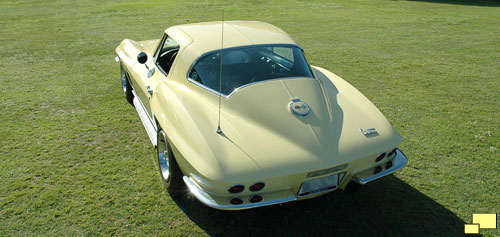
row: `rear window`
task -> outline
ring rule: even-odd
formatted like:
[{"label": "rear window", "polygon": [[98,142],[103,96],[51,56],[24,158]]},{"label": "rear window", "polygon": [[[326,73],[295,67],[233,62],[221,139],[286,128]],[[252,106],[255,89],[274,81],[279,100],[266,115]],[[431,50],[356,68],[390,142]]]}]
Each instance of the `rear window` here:
[{"label": "rear window", "polygon": [[[243,48],[224,49],[222,52],[222,63],[223,67],[222,71],[221,90],[221,94],[228,95],[236,89],[242,86],[253,83],[280,78],[299,77],[307,77],[312,78],[312,74],[308,65],[300,49],[294,46],[281,46],[251,46]],[[204,56],[195,63],[188,75],[190,79],[209,88],[215,92],[219,92],[219,84],[221,55],[221,51],[215,51]]]}]

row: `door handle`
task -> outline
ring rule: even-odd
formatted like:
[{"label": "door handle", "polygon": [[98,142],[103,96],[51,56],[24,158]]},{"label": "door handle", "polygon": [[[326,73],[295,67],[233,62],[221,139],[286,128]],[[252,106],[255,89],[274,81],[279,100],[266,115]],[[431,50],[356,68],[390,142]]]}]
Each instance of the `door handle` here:
[{"label": "door handle", "polygon": [[149,87],[151,86],[146,86],[146,89],[148,93],[152,96],[153,92],[153,90]]}]

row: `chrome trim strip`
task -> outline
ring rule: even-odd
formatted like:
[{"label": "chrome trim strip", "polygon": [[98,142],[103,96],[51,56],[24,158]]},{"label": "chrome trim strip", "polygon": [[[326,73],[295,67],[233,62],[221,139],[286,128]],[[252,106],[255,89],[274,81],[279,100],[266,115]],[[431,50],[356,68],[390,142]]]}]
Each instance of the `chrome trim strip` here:
[{"label": "chrome trim strip", "polygon": [[134,96],[133,103],[136,110],[144,127],[153,146],[157,146],[157,133],[156,126],[154,125],[152,120],[147,113],[142,102],[134,90],[132,92]]},{"label": "chrome trim strip", "polygon": [[[218,96],[222,96],[221,97],[226,99],[231,95],[225,95],[206,86],[188,77],[187,80],[192,83],[202,88],[207,90],[212,93],[213,93]],[[234,91],[237,90],[236,88]]]},{"label": "chrome trim strip", "polygon": [[154,64],[156,64],[158,56],[159,53],[165,41],[168,36],[165,32],[164,34],[160,40],[159,44],[156,47],[153,54],[153,60]]},{"label": "chrome trim strip", "polygon": [[271,205],[288,202],[297,200],[298,199],[294,196],[264,202],[254,203],[235,205],[221,205],[215,202],[215,200],[206,192],[187,176],[184,176],[183,179],[191,194],[196,197],[199,201],[208,206],[213,208],[225,210],[239,210]]},{"label": "chrome trim strip", "polygon": [[398,149],[397,148],[395,157],[393,160],[394,163],[392,167],[381,172],[368,177],[362,178],[355,178],[355,181],[359,183],[364,185],[365,184],[376,179],[380,178],[395,172],[396,171],[406,166],[408,162],[408,160],[404,154]]}]

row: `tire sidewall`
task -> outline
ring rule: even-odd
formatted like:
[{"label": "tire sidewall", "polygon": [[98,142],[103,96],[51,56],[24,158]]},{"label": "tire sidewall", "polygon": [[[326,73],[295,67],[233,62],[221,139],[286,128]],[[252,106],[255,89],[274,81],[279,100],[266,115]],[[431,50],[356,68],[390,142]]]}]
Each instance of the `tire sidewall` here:
[{"label": "tire sidewall", "polygon": [[169,175],[168,180],[163,177],[161,164],[160,163],[160,155],[159,157],[160,151],[160,145],[159,147],[161,137],[159,136],[163,136],[162,131],[164,133],[162,129],[158,129],[157,139],[156,154],[157,160],[157,164],[161,180],[162,180],[164,184],[167,189],[170,188],[172,174],[171,167],[172,153],[170,145],[165,133],[165,140],[166,150],[168,154]]},{"label": "tire sidewall", "polygon": [[[174,154],[171,147],[168,137],[164,131],[158,126],[157,140],[157,149],[156,147],[158,169],[160,173],[160,176],[164,184],[171,196],[176,197],[181,196],[184,192],[184,187],[183,174],[179,167]],[[162,172],[160,163],[159,150],[160,149],[158,146],[160,144],[159,140],[162,133],[165,134],[165,144],[168,155],[169,176],[167,180],[164,179]]]}]

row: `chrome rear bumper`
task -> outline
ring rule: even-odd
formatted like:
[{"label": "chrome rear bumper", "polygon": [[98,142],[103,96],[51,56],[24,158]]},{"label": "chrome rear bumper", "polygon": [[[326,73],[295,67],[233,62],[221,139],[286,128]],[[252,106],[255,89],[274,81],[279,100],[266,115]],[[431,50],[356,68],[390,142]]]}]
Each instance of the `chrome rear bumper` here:
[{"label": "chrome rear bumper", "polygon": [[226,205],[217,203],[214,199],[190,178],[186,176],[183,177],[184,182],[189,189],[190,193],[198,199],[199,201],[208,206],[216,209],[229,210],[239,210],[271,205],[288,202],[298,200],[294,195],[288,197],[254,203],[249,203],[237,205],[231,205],[233,204]]},{"label": "chrome rear bumper", "polygon": [[408,160],[404,154],[398,149],[397,148],[395,157],[393,160],[394,163],[392,167],[381,172],[367,177],[361,178],[354,178],[355,181],[359,183],[364,185],[365,184],[376,179],[380,178],[395,172],[400,169],[406,166],[408,162]]},{"label": "chrome rear bumper", "polygon": [[[295,194],[290,191],[285,194],[281,193],[280,196],[268,201],[264,201],[256,203],[246,203],[238,205],[226,204],[221,204],[222,200],[216,201],[217,198],[213,197],[202,188],[191,178],[187,176],[183,176],[183,180],[192,195],[196,197],[199,201],[208,206],[216,209],[229,210],[239,210],[252,208],[271,205],[294,201],[298,200]],[[395,172],[400,169],[407,165],[408,161],[405,155],[398,149],[395,156],[393,160],[394,163],[392,167],[381,172],[377,174],[362,178],[353,177],[355,181],[361,184],[365,184],[376,179],[380,178]],[[333,191],[332,189],[327,192]]]}]

